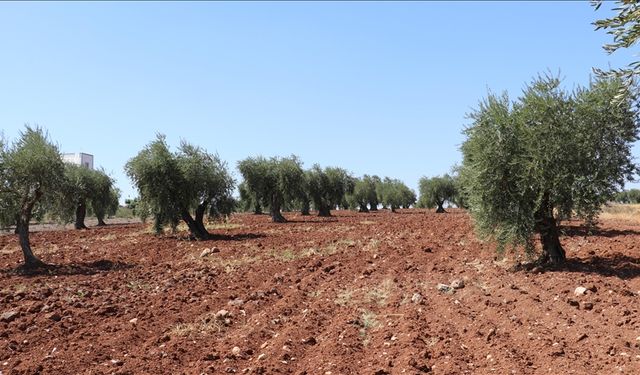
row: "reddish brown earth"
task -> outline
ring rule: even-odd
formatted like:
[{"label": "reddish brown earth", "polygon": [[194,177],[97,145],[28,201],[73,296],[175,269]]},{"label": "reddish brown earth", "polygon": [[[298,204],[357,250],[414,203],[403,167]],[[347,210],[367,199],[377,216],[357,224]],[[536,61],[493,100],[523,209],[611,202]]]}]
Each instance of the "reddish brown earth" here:
[{"label": "reddish brown earth", "polygon": [[[173,236],[154,237],[143,224],[117,225],[84,231],[47,231],[31,234],[35,251],[46,262],[62,265],[46,274],[28,276],[14,271],[22,260],[15,235],[0,235],[0,374],[213,374],[236,373],[289,374],[457,374],[601,374],[640,374],[640,225],[606,221],[592,237],[573,225],[561,239],[571,260],[565,270],[513,270],[514,256],[497,262],[493,246],[476,240],[468,215],[462,211],[440,214],[408,209],[400,213],[340,213],[332,219],[286,215],[295,222],[273,225],[267,216],[235,215],[229,225],[210,230],[219,238],[203,243]],[[464,287],[448,293],[436,290],[439,283],[450,284],[453,279],[464,280]],[[215,247],[220,251],[200,258],[204,249]],[[578,286],[589,288],[584,295],[573,295]]]}]

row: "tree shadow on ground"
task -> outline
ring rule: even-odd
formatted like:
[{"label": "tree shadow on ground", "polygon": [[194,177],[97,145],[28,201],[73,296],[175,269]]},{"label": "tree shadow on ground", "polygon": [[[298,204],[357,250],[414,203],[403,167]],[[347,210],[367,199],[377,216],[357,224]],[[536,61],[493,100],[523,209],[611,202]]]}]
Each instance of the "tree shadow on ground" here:
[{"label": "tree shadow on ground", "polygon": [[116,271],[129,269],[135,267],[135,265],[117,261],[115,262],[104,259],[95,261],[67,264],[48,264],[44,266],[35,268],[26,268],[22,265],[16,268],[0,271],[2,273],[8,275],[15,275],[28,277],[43,276],[58,276],[81,275],[93,275],[100,272]]},{"label": "tree shadow on ground", "polygon": [[266,237],[266,235],[261,233],[250,233],[228,234],[219,234],[212,233],[210,236],[209,241],[214,241],[218,240],[225,241],[242,241],[246,240],[257,239]]},{"label": "tree shadow on ground", "polygon": [[561,232],[564,236],[569,237],[576,237],[595,236],[611,238],[619,236],[634,235],[640,235],[640,231],[632,230],[604,229],[585,226],[566,226],[561,228]]},{"label": "tree shadow on ground", "polygon": [[627,256],[622,254],[615,254],[615,255],[604,257],[595,256],[585,259],[573,259],[569,258],[563,266],[558,268],[549,268],[545,271],[552,272],[569,272],[595,274],[607,277],[616,277],[625,280],[633,279],[640,276],[640,258]]}]

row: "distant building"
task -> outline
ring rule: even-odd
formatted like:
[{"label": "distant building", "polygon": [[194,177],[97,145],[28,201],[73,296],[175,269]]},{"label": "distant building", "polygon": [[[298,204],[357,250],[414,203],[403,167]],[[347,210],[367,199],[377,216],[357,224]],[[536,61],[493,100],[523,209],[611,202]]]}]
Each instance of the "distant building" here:
[{"label": "distant building", "polygon": [[93,155],[84,153],[63,153],[62,156],[64,162],[70,163],[88,168],[89,169],[93,169]]}]

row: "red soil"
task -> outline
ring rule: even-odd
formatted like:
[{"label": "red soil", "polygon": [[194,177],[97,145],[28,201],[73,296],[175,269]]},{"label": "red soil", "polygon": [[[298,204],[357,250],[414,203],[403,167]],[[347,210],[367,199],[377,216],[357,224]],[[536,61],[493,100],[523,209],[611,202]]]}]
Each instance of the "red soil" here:
[{"label": "red soil", "polygon": [[[592,237],[572,226],[561,240],[570,259],[565,270],[513,271],[513,260],[497,262],[493,246],[476,240],[468,214],[458,210],[444,215],[407,209],[397,214],[386,212],[363,214],[341,212],[329,220],[288,214],[291,224],[271,224],[268,216],[235,215],[228,227],[210,230],[219,238],[201,243],[171,236],[155,237],[142,224],[118,225],[84,231],[48,231],[31,234],[35,252],[44,260],[61,266],[46,274],[26,276],[12,271],[22,262],[15,235],[0,235],[0,374],[202,374],[240,373],[285,374],[450,374],[473,373],[481,374],[640,373],[640,226],[606,221]],[[464,287],[447,293],[436,290],[438,283],[449,284],[454,279],[464,280]],[[204,249],[214,247],[220,251],[201,258]],[[573,291],[581,285],[589,290],[577,297]]]}]

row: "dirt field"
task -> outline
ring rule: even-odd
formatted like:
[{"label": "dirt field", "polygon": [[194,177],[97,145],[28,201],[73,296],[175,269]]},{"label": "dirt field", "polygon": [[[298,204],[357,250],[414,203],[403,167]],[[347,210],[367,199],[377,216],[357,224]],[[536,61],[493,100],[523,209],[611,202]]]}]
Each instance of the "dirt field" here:
[{"label": "dirt field", "polygon": [[[492,244],[482,244],[475,238],[468,215],[460,210],[441,215],[418,210],[406,210],[399,213],[340,213],[329,219],[288,214],[291,224],[271,224],[268,216],[235,215],[230,223],[211,228],[218,238],[207,242],[193,242],[184,237],[154,237],[143,224],[116,225],[83,231],[45,231],[31,234],[35,252],[45,261],[63,266],[46,275],[24,276],[11,271],[23,260],[14,235],[0,235],[0,374],[213,374],[236,373],[263,374],[561,374],[640,374],[640,224],[629,221],[604,220],[601,230],[588,238],[580,227],[568,227],[562,240],[571,262],[564,271],[510,271],[514,259],[497,260]],[[210,255],[201,256],[204,249],[213,249]]]}]

